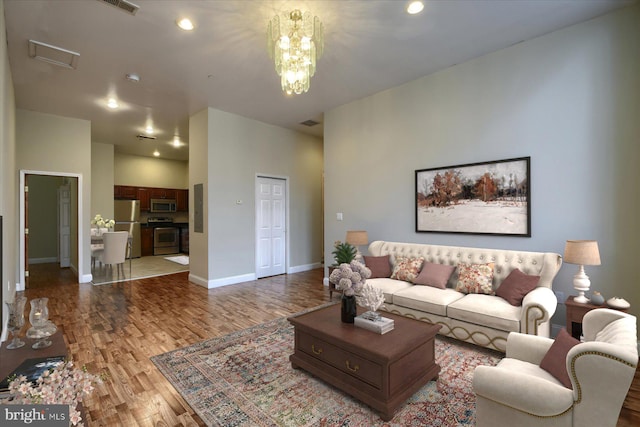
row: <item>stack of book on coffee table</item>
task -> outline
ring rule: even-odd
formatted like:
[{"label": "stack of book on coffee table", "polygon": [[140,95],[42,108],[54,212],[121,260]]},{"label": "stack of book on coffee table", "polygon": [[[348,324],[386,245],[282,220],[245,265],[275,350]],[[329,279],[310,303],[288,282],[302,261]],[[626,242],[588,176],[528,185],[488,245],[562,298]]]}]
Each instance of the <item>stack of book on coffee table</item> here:
[{"label": "stack of book on coffee table", "polygon": [[377,317],[373,317],[367,312],[354,318],[354,322],[355,326],[370,330],[379,334],[384,334],[394,329],[394,320],[377,315]]}]

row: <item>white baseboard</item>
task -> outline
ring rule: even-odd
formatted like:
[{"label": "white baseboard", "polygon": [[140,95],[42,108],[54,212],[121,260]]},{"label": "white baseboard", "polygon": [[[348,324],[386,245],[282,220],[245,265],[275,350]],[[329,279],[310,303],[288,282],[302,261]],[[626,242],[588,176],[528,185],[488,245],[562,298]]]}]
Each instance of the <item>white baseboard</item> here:
[{"label": "white baseboard", "polygon": [[208,288],[208,289],[220,287],[234,284],[256,280],[256,277],[254,273],[249,274],[227,277],[218,279],[208,280],[195,275],[190,273],[188,277],[189,281],[201,286]]},{"label": "white baseboard", "polygon": [[288,273],[289,274],[298,273],[308,271],[322,267],[322,263],[318,262],[316,263],[308,264],[290,267],[289,266]]},{"label": "white baseboard", "polygon": [[57,263],[59,258],[55,257],[46,257],[44,258],[29,258],[28,262],[30,263],[28,264],[33,264],[52,263]]}]

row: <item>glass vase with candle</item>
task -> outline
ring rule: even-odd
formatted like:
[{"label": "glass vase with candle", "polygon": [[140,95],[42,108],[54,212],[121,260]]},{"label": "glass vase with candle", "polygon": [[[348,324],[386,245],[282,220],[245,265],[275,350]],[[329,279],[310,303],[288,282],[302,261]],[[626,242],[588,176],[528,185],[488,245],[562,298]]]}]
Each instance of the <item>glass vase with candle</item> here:
[{"label": "glass vase with candle", "polygon": [[51,341],[48,339],[57,329],[53,323],[49,321],[48,302],[48,298],[37,298],[30,301],[31,306],[31,310],[29,315],[29,319],[32,326],[27,333],[27,337],[32,338],[37,340],[32,346],[33,349],[45,348],[51,345]]}]

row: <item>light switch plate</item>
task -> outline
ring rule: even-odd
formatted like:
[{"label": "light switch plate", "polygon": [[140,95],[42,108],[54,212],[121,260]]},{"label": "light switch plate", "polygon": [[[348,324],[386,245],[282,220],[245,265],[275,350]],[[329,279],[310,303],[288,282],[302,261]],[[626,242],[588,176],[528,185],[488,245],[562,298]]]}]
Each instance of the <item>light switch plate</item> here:
[{"label": "light switch plate", "polygon": [[338,221],[342,221],[343,219],[343,213],[339,212],[341,213],[337,213],[336,216]]}]

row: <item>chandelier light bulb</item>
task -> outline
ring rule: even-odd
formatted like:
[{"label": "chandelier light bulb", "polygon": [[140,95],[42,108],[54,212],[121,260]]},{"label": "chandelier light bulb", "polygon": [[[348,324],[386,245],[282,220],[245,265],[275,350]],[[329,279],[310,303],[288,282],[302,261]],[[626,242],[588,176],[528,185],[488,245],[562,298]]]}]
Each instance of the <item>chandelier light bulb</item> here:
[{"label": "chandelier light bulb", "polygon": [[298,9],[280,15],[276,15],[269,23],[267,31],[269,56],[274,60],[276,72],[281,78],[281,88],[288,94],[300,94],[308,91],[311,77],[315,74],[317,59],[323,55],[323,26],[319,18],[308,12],[302,12]]}]

